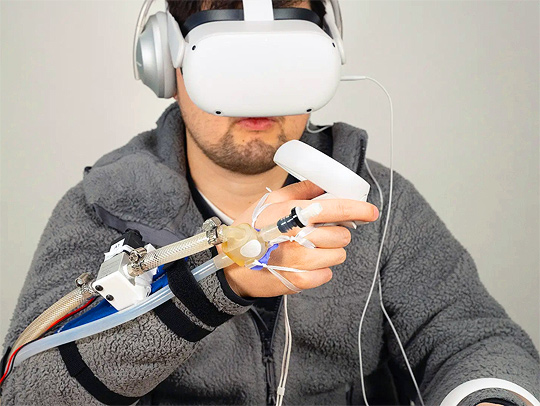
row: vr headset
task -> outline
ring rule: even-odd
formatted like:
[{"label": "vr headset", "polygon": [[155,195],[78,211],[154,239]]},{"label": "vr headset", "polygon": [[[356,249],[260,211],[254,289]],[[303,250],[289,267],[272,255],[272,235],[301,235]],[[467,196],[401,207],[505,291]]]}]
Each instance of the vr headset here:
[{"label": "vr headset", "polygon": [[236,117],[265,117],[304,114],[320,109],[332,99],[340,81],[341,65],[346,63],[342,39],[342,22],[338,0],[323,0],[326,12],[322,25],[317,14],[310,10],[299,8],[273,9],[272,0],[243,0],[243,9],[205,10],[191,15],[181,28],[169,12],[159,12],[146,19],[153,0],[145,0],[139,15],[134,41],[133,60],[135,79],[141,79],[159,98],[171,98],[176,92],[176,68],[181,68],[188,95],[199,108],[213,115]]}]

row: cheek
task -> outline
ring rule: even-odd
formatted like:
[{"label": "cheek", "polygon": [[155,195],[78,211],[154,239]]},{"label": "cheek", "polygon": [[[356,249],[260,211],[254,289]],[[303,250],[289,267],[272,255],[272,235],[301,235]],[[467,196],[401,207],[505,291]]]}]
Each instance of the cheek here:
[{"label": "cheek", "polygon": [[287,116],[286,121],[286,132],[291,138],[295,139],[299,139],[302,135],[306,126],[308,120],[310,116],[309,114],[303,114],[305,115]]},{"label": "cheek", "polygon": [[191,108],[186,113],[182,112],[184,120],[190,131],[200,138],[203,137],[210,143],[214,140],[220,139],[228,131],[229,125],[229,118],[225,117],[218,117],[203,111],[193,104],[193,108]]},{"label": "cheek", "polygon": [[186,90],[181,76],[177,77],[177,100],[185,123],[189,130],[199,136],[202,136],[206,134],[212,134],[216,135],[221,134],[225,134],[228,129],[230,121],[228,117],[219,117],[208,113],[196,106],[189,96]]}]

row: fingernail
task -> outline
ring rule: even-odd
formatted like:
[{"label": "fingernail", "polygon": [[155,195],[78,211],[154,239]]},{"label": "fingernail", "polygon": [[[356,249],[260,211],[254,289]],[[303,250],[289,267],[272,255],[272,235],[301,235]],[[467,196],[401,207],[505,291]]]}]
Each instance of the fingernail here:
[{"label": "fingernail", "polygon": [[375,206],[373,206],[373,213],[374,219],[373,221],[377,220],[379,217],[379,211],[377,207]]}]

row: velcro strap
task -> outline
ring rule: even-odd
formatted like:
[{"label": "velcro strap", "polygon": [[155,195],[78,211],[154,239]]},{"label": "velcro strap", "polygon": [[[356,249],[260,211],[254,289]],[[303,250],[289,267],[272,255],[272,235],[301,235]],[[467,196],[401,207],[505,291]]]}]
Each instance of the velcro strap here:
[{"label": "velcro strap", "polygon": [[196,342],[208,335],[211,331],[205,329],[193,323],[181,310],[176,307],[172,301],[168,301],[154,309],[154,312],[159,319],[172,331],[181,338],[191,342]]},{"label": "velcro strap", "polygon": [[216,327],[224,323],[233,316],[223,312],[216,308],[212,302],[207,297],[197,281],[196,281],[184,260],[178,260],[167,270],[167,274],[170,288],[174,295],[201,321],[208,326]]},{"label": "velcro strap", "polygon": [[84,361],[75,343],[71,342],[58,347],[62,358],[70,375],[78,381],[81,386],[100,402],[109,405],[132,405],[140,399],[136,397],[127,397],[119,394],[112,391],[97,378]]}]

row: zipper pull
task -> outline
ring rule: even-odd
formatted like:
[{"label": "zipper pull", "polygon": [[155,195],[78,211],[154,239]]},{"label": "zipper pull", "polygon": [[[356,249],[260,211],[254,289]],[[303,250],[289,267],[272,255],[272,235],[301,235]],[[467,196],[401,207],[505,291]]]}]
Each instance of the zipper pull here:
[{"label": "zipper pull", "polygon": [[266,377],[267,387],[267,405],[275,405],[277,400],[276,395],[275,373],[274,366],[274,359],[271,353],[268,355],[263,355],[263,363],[265,366]]}]

